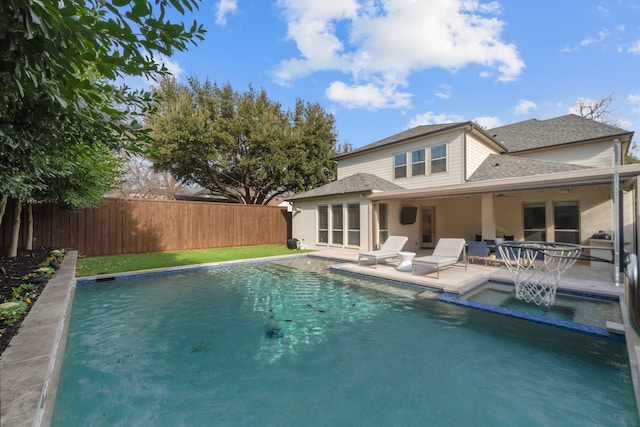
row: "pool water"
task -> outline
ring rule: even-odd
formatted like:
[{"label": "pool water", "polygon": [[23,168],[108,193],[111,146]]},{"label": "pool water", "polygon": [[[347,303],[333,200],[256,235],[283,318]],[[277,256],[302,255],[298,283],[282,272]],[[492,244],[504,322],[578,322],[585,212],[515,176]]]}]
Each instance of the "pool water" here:
[{"label": "pool water", "polygon": [[52,422],[52,426],[128,426],[379,425],[489,425],[636,426],[638,419],[625,344],[427,299],[413,299],[418,292],[394,289],[392,293],[381,292],[368,281],[327,271],[330,262],[301,258],[282,261],[154,276],[78,286],[76,291]]}]

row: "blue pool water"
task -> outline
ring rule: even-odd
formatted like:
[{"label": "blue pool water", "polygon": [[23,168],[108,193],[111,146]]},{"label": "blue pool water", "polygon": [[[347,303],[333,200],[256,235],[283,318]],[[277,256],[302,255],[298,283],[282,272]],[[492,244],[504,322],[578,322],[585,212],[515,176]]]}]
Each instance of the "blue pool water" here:
[{"label": "blue pool water", "polygon": [[418,292],[404,289],[385,294],[363,279],[327,272],[327,261],[300,258],[276,262],[196,271],[174,275],[159,275],[79,286],[76,290],[52,426],[242,426],[301,425],[310,426],[463,425],[636,426],[638,421],[625,344],[435,301],[411,298]]}]

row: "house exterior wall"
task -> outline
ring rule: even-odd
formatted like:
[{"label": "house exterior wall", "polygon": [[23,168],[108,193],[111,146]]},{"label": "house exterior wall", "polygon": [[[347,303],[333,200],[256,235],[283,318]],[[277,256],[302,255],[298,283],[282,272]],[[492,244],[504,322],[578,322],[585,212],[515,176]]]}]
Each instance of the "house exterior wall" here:
[{"label": "house exterior wall", "polygon": [[531,158],[559,163],[564,163],[601,168],[614,166],[614,148],[613,140],[608,141],[577,145],[573,145],[528,153],[512,153],[515,156]]},{"label": "house exterior wall", "polygon": [[[373,203],[366,198],[356,195],[354,196],[325,198],[301,201],[296,201],[293,206],[293,215],[292,219],[293,237],[299,240],[301,244],[309,249],[313,249],[318,250],[332,248],[349,248],[357,250],[369,247],[372,243],[372,232],[371,219],[373,212]],[[331,237],[328,243],[324,243],[318,242],[318,206],[328,206],[329,210],[329,235],[331,235],[332,222],[330,208],[335,205],[343,205],[343,224],[344,228],[342,245],[333,243]],[[358,204],[360,207],[360,246],[349,245],[347,238],[347,229],[348,219],[345,207],[350,204]]]},{"label": "house exterior wall", "polygon": [[[357,173],[368,173],[376,175],[386,180],[397,184],[408,189],[421,188],[428,186],[450,185],[463,183],[463,170],[462,165],[463,143],[464,133],[460,130],[402,144],[398,144],[391,147],[362,154],[362,155],[339,160],[337,165],[338,179],[343,179]],[[441,144],[447,144],[447,172],[429,173],[429,147]],[[418,176],[411,176],[411,152],[422,148],[426,149],[427,174]],[[407,153],[407,164],[408,174],[406,178],[394,178],[394,154]]]},{"label": "house exterior wall", "polygon": [[476,138],[471,134],[467,134],[466,143],[466,158],[465,160],[466,164],[464,177],[465,181],[469,178],[490,154],[499,154],[497,150],[492,149],[487,145]]}]

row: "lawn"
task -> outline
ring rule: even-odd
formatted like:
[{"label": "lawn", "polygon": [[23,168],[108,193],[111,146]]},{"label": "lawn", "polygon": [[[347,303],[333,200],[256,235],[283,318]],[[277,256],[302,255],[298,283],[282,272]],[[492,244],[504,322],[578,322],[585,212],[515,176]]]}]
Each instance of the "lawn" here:
[{"label": "lawn", "polygon": [[85,258],[79,258],[77,262],[76,277],[83,277],[96,275],[170,267],[254,258],[310,252],[309,250],[291,250],[284,246],[272,245],[224,248],[202,250],[122,255]]}]

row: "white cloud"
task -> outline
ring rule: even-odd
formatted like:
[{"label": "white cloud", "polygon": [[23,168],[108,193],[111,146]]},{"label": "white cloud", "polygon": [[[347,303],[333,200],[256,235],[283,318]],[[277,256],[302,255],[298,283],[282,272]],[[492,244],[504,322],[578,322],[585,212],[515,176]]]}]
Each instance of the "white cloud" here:
[{"label": "white cloud", "polygon": [[216,18],[216,24],[224,26],[226,24],[226,20],[227,16],[236,12],[237,10],[237,0],[220,0],[215,6],[216,14],[215,12]]},{"label": "white cloud", "polygon": [[185,72],[176,61],[171,61],[171,58],[161,55],[155,58],[156,63],[160,64],[164,64],[164,65],[173,76],[177,79]]},{"label": "white cloud", "polygon": [[502,126],[503,124],[502,119],[501,121],[498,117],[492,116],[480,116],[482,117],[477,117],[472,120],[481,126],[486,129],[491,129]]},{"label": "white cloud", "polygon": [[378,92],[388,97],[384,102],[376,96],[371,97],[373,109],[378,105],[404,107],[404,102],[397,102],[397,98],[405,99],[407,94],[401,91],[412,72],[432,68],[443,68],[453,72],[472,64],[478,65],[483,76],[490,70],[497,73],[497,80],[509,81],[517,78],[525,66],[515,45],[506,43],[501,39],[504,23],[497,18],[501,6],[496,2],[482,3],[477,0],[432,0],[428,2],[418,2],[414,0],[388,0],[384,1],[362,0],[277,0],[288,26],[287,38],[296,44],[300,55],[282,61],[272,75],[278,83],[286,85],[301,77],[320,71],[338,71],[350,76],[350,82],[334,82],[327,92],[340,92],[346,105],[354,104],[346,98],[350,93],[356,96],[355,104],[362,103],[361,91],[354,90],[347,92],[345,88],[367,88],[378,87]]},{"label": "white cloud", "polygon": [[445,114],[437,114],[433,112],[424,112],[426,113],[419,114],[410,119],[409,123],[407,128],[411,128],[422,125],[452,123],[461,122],[465,121],[463,117],[458,115],[452,114],[451,115]]},{"label": "white cloud", "polygon": [[447,99],[451,98],[452,94],[452,87],[449,85],[445,84],[441,84],[435,91],[434,89],[434,95],[439,98],[443,99]]},{"label": "white cloud", "polygon": [[[152,79],[140,76],[128,76],[116,80],[116,84],[124,84],[129,87],[136,90],[148,90],[152,87],[158,85],[158,82]],[[156,54],[153,58],[154,62],[159,65],[164,65],[171,74],[178,80],[184,71],[177,62],[172,60],[164,55],[160,54]]]},{"label": "white cloud", "polygon": [[341,104],[348,108],[367,108],[371,109],[386,108],[401,108],[410,106],[411,94],[404,92],[398,92],[393,88],[385,89],[370,83],[365,85],[356,85],[348,86],[342,82],[335,81],[331,84],[326,92],[327,97],[333,101]]},{"label": "white cloud", "polygon": [[517,115],[523,115],[528,114],[531,110],[536,109],[537,109],[537,105],[535,102],[523,99],[519,101],[517,105],[514,109],[514,113]]},{"label": "white cloud", "polygon": [[633,42],[632,44],[628,49],[627,51],[632,54],[640,54],[640,40]]},{"label": "white cloud", "polygon": [[589,37],[585,39],[584,39],[580,42],[580,46],[589,46],[589,45],[601,42],[607,39],[609,35],[609,31],[605,29],[604,29],[600,31],[599,31],[597,37]]},{"label": "white cloud", "polygon": [[636,114],[640,114],[640,93],[636,93],[638,94],[629,94],[626,99],[627,103],[631,104],[632,106],[632,111]]}]

